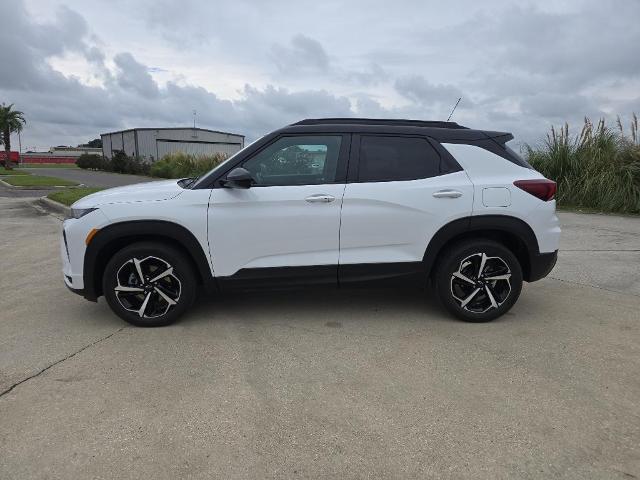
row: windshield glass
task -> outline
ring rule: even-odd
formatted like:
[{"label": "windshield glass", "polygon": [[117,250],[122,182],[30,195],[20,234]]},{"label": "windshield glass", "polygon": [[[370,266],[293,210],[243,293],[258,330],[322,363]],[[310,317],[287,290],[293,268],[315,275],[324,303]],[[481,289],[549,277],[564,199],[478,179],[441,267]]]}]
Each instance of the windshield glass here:
[{"label": "windshield glass", "polygon": [[218,165],[206,173],[195,178],[193,180],[188,186],[187,188],[194,188],[197,184],[199,180],[208,176],[220,170],[224,170],[226,165],[242,152],[258,141],[265,137],[263,136],[246,145],[240,150]]}]

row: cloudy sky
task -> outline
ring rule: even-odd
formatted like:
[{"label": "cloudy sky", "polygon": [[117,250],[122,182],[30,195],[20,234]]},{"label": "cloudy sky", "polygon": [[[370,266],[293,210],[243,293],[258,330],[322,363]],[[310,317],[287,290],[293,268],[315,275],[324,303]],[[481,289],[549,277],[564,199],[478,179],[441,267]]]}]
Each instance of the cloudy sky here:
[{"label": "cloudy sky", "polygon": [[459,96],[463,98],[453,119],[468,126],[511,131],[520,139],[532,143],[542,138],[549,125],[568,121],[576,125],[584,116],[629,117],[632,111],[640,112],[640,0],[564,0],[546,1],[458,0],[449,2],[417,0],[322,1],[192,0],[0,0],[0,102],[13,103],[26,114],[29,123],[22,137],[23,150],[86,142],[104,132],[129,127],[190,125],[196,109],[198,126],[243,133],[251,140],[278,127],[306,117],[357,116],[445,119]]}]

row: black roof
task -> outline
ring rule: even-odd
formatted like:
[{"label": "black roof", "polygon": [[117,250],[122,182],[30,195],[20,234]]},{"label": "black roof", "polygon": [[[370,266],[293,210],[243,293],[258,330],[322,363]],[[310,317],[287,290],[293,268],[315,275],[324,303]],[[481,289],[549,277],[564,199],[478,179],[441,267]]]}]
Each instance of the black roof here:
[{"label": "black roof", "polygon": [[481,140],[492,139],[501,143],[505,143],[513,138],[513,135],[507,132],[473,129],[460,125],[456,122],[392,119],[341,118],[320,118],[316,119],[305,119],[280,129],[273,133],[277,134],[294,133],[326,133],[330,132],[341,133],[382,134],[399,134],[426,135],[440,141],[476,142]]},{"label": "black roof", "polygon": [[341,124],[358,125],[376,125],[399,126],[427,127],[432,128],[461,129],[467,129],[467,127],[462,126],[455,122],[439,121],[432,121],[405,119],[380,119],[358,118],[350,118],[330,118],[304,119],[291,125],[337,125]]}]

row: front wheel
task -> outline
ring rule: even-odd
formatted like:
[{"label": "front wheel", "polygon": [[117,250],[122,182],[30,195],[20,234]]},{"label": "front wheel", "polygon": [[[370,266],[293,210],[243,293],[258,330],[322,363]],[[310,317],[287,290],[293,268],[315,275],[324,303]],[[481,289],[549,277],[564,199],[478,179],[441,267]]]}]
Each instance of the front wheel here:
[{"label": "front wheel", "polygon": [[197,284],[191,264],[181,252],[165,244],[150,242],[140,242],[124,248],[115,254],[108,262],[103,276],[103,290],[106,300],[113,311],[127,322],[137,326],[149,327],[162,326],[174,323],[194,301]]},{"label": "front wheel", "polygon": [[520,294],[522,286],[522,269],[516,257],[508,248],[497,242],[482,239],[460,242],[445,252],[438,265],[436,272],[436,286],[440,300],[447,310],[462,320],[470,322],[487,322],[504,314],[515,304]]}]

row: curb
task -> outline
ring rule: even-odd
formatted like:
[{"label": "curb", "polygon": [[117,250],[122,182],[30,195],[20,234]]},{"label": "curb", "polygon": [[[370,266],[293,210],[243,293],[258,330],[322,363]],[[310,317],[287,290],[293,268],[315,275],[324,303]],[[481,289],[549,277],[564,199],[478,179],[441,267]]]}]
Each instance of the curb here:
[{"label": "curb", "polygon": [[68,217],[71,213],[71,208],[59,202],[50,199],[45,196],[38,198],[35,202],[46,210],[50,212],[60,214]]}]

